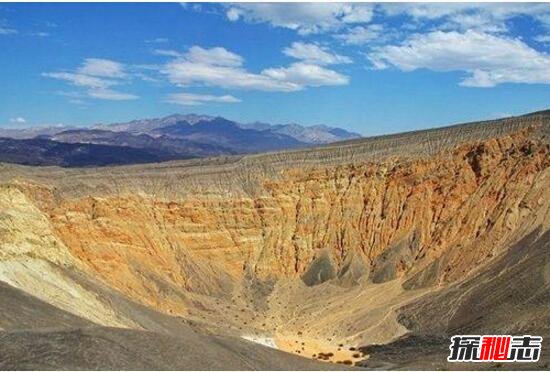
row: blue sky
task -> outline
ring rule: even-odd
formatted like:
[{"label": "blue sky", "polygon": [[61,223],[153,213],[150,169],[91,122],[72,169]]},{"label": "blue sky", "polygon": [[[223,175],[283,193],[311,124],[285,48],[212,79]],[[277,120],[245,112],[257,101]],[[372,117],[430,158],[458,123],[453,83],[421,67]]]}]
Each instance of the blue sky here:
[{"label": "blue sky", "polygon": [[478,119],[493,118],[550,108],[550,4],[539,3],[477,4],[347,4],[339,3],[311,4],[195,3],[183,5],[175,3],[151,4],[20,3],[0,5],[0,127],[25,127],[37,125],[85,125],[167,115],[175,112],[217,115],[244,122],[260,121],[274,123],[325,124],[339,126],[367,135],[403,131]]}]

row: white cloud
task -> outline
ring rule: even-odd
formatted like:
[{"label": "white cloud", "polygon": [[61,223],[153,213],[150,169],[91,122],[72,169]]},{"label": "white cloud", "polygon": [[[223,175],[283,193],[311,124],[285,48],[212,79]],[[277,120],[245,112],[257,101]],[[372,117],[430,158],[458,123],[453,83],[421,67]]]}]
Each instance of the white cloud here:
[{"label": "white cloud", "polygon": [[89,96],[94,98],[108,100],[117,100],[115,101],[124,100],[133,100],[139,98],[138,96],[132,94],[120,92],[109,89],[93,89],[88,91]]},{"label": "white cloud", "polygon": [[49,21],[45,21],[44,23],[43,21],[43,25],[46,27],[51,28],[55,28],[59,27],[59,24],[58,24],[54,22]]},{"label": "white cloud", "polygon": [[371,24],[373,25],[361,26],[357,26],[348,30],[347,32],[335,36],[336,38],[342,40],[347,44],[354,45],[360,45],[369,43],[376,40],[381,41],[386,40],[386,37],[383,36],[384,27],[379,24]]},{"label": "white cloud", "polygon": [[349,78],[337,72],[315,65],[301,62],[292,64],[288,67],[272,68],[262,71],[262,74],[268,76],[277,81],[282,81],[291,82],[300,86],[308,86],[317,87],[321,86],[342,85],[348,84]]},{"label": "white cloud", "polygon": [[189,93],[179,93],[175,94],[172,94],[168,96],[167,102],[186,106],[201,105],[205,103],[236,103],[241,102],[241,100],[231,95],[224,95],[220,96],[210,95],[195,94]]},{"label": "white cloud", "polygon": [[356,3],[333,3],[244,3],[224,4],[226,17],[231,21],[243,20],[249,22],[268,23],[276,27],[282,27],[294,30],[301,34],[341,31],[345,34],[349,32],[352,25],[357,24],[364,26],[372,21],[375,14],[385,18],[401,15],[410,16],[409,26],[421,27],[428,24],[432,30],[449,30],[462,31],[473,30],[498,33],[507,31],[508,21],[516,17],[523,16],[530,17],[550,28],[550,3],[387,3],[372,4]]},{"label": "white cloud", "polygon": [[75,105],[80,106],[86,106],[86,102],[84,100],[78,99],[69,99],[68,102]]},{"label": "white cloud", "polygon": [[437,71],[465,71],[468,75],[460,84],[464,86],[475,87],[490,87],[503,83],[533,83],[550,84],[550,55],[534,50],[518,39],[499,37],[485,33],[474,31],[468,31],[464,33],[435,31],[424,35],[418,34],[412,36],[400,45],[392,45],[380,47],[367,55],[377,69],[387,68],[392,65],[404,71],[410,71],[421,68],[425,68]]},{"label": "white cloud", "polygon": [[[438,71],[462,71],[466,74],[460,85],[475,87],[489,87],[504,83],[536,83],[547,84],[549,80],[549,53],[538,51],[521,40],[510,37],[510,21],[517,17],[529,17],[550,29],[550,4],[538,3],[451,3],[439,3],[381,4],[353,9],[353,5],[339,4],[263,4],[235,4],[227,6],[226,17],[232,21],[265,22],[277,27],[283,27],[295,30],[301,34],[321,32],[333,32],[334,38],[350,45],[370,45],[368,54],[375,68],[385,68],[391,65],[405,71],[422,68]],[[217,70],[207,72],[210,76],[202,82],[225,87],[239,87],[249,89],[276,90],[299,90],[306,86],[315,86],[314,82],[329,83],[324,77],[333,75],[335,84],[347,84],[347,78],[334,71],[323,71],[319,66],[349,62],[349,58],[332,53],[315,43],[296,42],[282,51],[287,55],[302,60],[302,64],[266,69],[258,74],[250,74],[241,68],[242,63],[235,63],[239,71]],[[410,17],[398,31],[381,20],[376,24],[371,24],[374,9],[378,17],[405,15]],[[550,43],[550,36],[543,34],[532,38],[536,43]],[[409,36],[405,34],[416,29],[426,33]],[[218,84],[214,80],[228,77],[227,82]],[[396,45],[377,46],[391,41]],[[237,81],[250,78],[250,84]],[[405,40],[399,44],[395,40]]]},{"label": "white cloud", "polygon": [[174,50],[160,49],[155,49],[154,51],[153,49],[153,54],[163,56],[175,57],[179,57],[183,55],[179,52]]},{"label": "white cloud", "polygon": [[194,63],[206,64],[216,66],[221,66],[236,67],[241,66],[243,62],[243,58],[237,54],[231,52],[224,48],[218,47],[207,49],[194,45],[185,53],[181,53],[176,50],[166,49],[155,49],[152,54],[169,57],[180,57]]},{"label": "white cloud", "polygon": [[67,98],[67,101],[72,104],[79,106],[87,106],[88,104],[84,99],[88,95],[75,91],[56,91],[53,93]]},{"label": "white cloud", "polygon": [[507,30],[507,21],[518,16],[529,16],[550,28],[550,4],[546,3],[383,3],[379,4],[343,3],[248,3],[224,4],[226,17],[231,21],[243,20],[249,22],[268,23],[276,27],[282,27],[295,30],[300,34],[308,34],[324,32],[345,31],[344,34],[349,33],[351,25],[356,24],[366,25],[371,22],[375,13],[382,17],[389,17],[401,15],[409,16],[417,27],[430,22],[437,22],[429,26],[433,29],[466,31],[471,30],[490,32],[503,32]]},{"label": "white cloud", "polygon": [[196,46],[191,48],[183,57],[167,62],[161,70],[168,78],[170,82],[179,86],[201,85],[208,86],[214,86],[223,88],[271,91],[295,91],[303,89],[308,86],[335,85],[348,81],[347,77],[334,71],[311,64],[303,63],[295,63],[286,68],[274,68],[266,69],[258,73],[249,72],[242,66],[243,60],[240,56],[221,47],[206,49]]},{"label": "white cloud", "polygon": [[231,8],[227,10],[226,14],[227,18],[231,21],[236,21],[241,17],[242,13],[242,11],[236,8]]},{"label": "white cloud", "polygon": [[46,32],[34,32],[30,33],[31,36],[42,37],[40,38],[49,37],[50,35],[50,33]]},{"label": "white cloud", "polygon": [[352,4],[336,3],[240,3],[230,5],[226,13],[227,18],[231,21],[236,21],[240,19],[251,22],[268,23],[274,26],[287,28],[295,30],[301,34],[308,34],[339,29],[342,25],[370,21],[373,15],[372,8],[373,4],[362,4],[356,3]]},{"label": "white cloud", "polygon": [[386,3],[378,5],[380,9],[386,16],[392,16],[404,14],[409,16],[418,22],[434,21],[436,20],[443,21],[442,28],[463,31],[472,30],[490,32],[502,32],[507,29],[506,21],[519,16],[528,16],[533,18],[544,25],[550,26],[550,4],[546,3],[405,3]]},{"label": "white cloud", "polygon": [[441,30],[453,30],[464,31],[473,30],[492,33],[501,33],[506,32],[506,27],[505,20],[495,19],[491,14],[485,13],[462,14],[458,13],[453,15],[438,27]]},{"label": "white cloud", "polygon": [[77,70],[79,74],[95,76],[99,77],[112,78],[123,78],[127,77],[122,64],[111,60],[96,58],[88,58],[84,60],[84,64]]},{"label": "white cloud", "polygon": [[539,35],[534,38],[535,41],[542,43],[550,43],[550,34],[546,34],[544,35]]},{"label": "white cloud", "polygon": [[97,89],[104,89],[108,87],[116,84],[116,82],[100,78],[79,73],[65,72],[54,72],[52,73],[42,73],[43,76],[66,81],[76,86]]},{"label": "white cloud", "polygon": [[341,19],[343,23],[349,24],[358,23],[367,23],[371,21],[373,17],[373,7],[368,4],[359,4],[345,4],[342,9],[342,15]]},{"label": "white cloud", "polygon": [[225,49],[221,47],[216,47],[209,49],[205,49],[201,47],[197,46],[192,46],[189,50],[185,57],[189,61],[195,63],[212,65],[221,66],[236,67],[242,65],[243,61],[242,57]]},{"label": "white cloud", "polygon": [[85,95],[79,92],[75,91],[56,91],[53,93],[62,96],[76,99],[80,99],[85,97]]},{"label": "white cloud", "polygon": [[167,43],[169,40],[166,38],[155,38],[153,39],[145,40],[145,43],[152,44],[160,44]]},{"label": "white cloud", "polygon": [[404,14],[416,19],[435,19],[466,11],[466,10],[478,8],[479,4],[467,3],[385,3],[380,5],[381,10],[387,15],[392,16]]},{"label": "white cloud", "polygon": [[331,52],[326,49],[315,44],[299,42],[293,42],[291,46],[284,49],[283,53],[289,56],[303,61],[307,63],[320,65],[341,64],[351,63],[352,61],[349,57],[331,53]]},{"label": "white cloud", "polygon": [[83,65],[74,72],[55,72],[43,73],[42,76],[65,81],[77,87],[85,88],[88,96],[96,99],[113,100],[131,100],[139,97],[135,95],[116,91],[111,87],[121,84],[124,78],[128,77],[124,70],[124,66],[117,62],[105,59],[89,58],[84,61]]},{"label": "white cloud", "polygon": [[[550,30],[550,11],[547,11],[537,15],[536,17],[541,24],[543,24],[547,31]],[[550,5],[546,4],[549,8],[550,6]]]},{"label": "white cloud", "polygon": [[10,27],[9,26],[6,20],[2,19],[0,19],[0,35],[4,35],[17,34],[18,32],[18,31]]},{"label": "white cloud", "polygon": [[176,59],[166,64],[161,72],[167,75],[170,82],[179,86],[199,85],[214,86],[225,88],[234,88],[254,90],[275,91],[292,91],[301,89],[297,84],[276,81],[264,75],[251,73],[240,67],[231,67],[192,62],[184,59]]},{"label": "white cloud", "polygon": [[152,71],[156,71],[158,70],[160,66],[156,64],[134,64],[131,66],[135,71],[135,69],[140,70]]},{"label": "white cloud", "polygon": [[22,117],[15,117],[17,118],[12,118],[10,119],[10,123],[22,124],[26,123],[26,119]]},{"label": "white cloud", "polygon": [[[399,26],[399,30],[394,31],[419,30],[467,31],[472,30],[493,33],[508,33],[511,19],[519,17],[529,17],[550,29],[550,3],[473,3],[469,2],[457,3],[440,2],[436,3],[350,3],[329,2],[325,3],[286,3],[227,3],[220,5],[229,21],[241,21],[256,23],[267,23],[275,27],[281,27],[294,30],[303,35],[326,32],[331,33],[337,32],[343,36],[339,38],[345,41],[345,35],[349,35],[349,44],[363,44],[371,40],[373,30],[357,28],[352,31],[354,26],[368,26],[375,18],[378,23],[389,21],[386,29],[391,29],[391,18],[397,16],[405,16],[406,20],[400,19],[394,24]],[[203,7],[199,7],[197,11],[208,11]],[[215,13],[210,6],[210,12]]]},{"label": "white cloud", "polygon": [[542,14],[550,12],[550,5],[543,3],[472,3],[465,2],[461,3],[441,3],[385,3],[380,5],[383,11],[388,15],[407,14],[414,18],[421,19],[435,19],[457,14],[474,13],[490,13],[497,19],[505,19],[521,15],[525,15],[538,16]]},{"label": "white cloud", "polygon": [[3,27],[0,27],[0,35],[4,35],[15,34],[18,32],[14,29],[7,28]]},{"label": "white cloud", "polygon": [[159,80],[156,78],[142,72],[135,72],[133,73],[133,77],[134,77],[141,80],[145,82],[152,83],[159,83]]}]

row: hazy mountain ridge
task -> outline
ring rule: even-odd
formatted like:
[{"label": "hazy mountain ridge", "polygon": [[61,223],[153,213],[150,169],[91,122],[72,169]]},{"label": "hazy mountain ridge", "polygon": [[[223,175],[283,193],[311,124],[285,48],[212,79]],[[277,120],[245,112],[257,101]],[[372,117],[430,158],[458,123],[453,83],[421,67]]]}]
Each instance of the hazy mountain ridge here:
[{"label": "hazy mountain ridge", "polygon": [[168,126],[158,128],[152,131],[153,134],[185,139],[201,143],[213,144],[218,144],[233,149],[238,153],[259,152],[291,148],[306,147],[307,143],[299,141],[292,137],[287,135],[276,133],[266,130],[243,129],[237,123],[221,118],[216,118],[206,121],[201,120],[193,124],[188,124],[181,122]]},{"label": "hazy mountain ridge", "polygon": [[70,130],[58,133],[51,137],[52,140],[69,143],[84,143],[103,144],[115,146],[126,146],[135,148],[150,149],[161,149],[174,155],[174,158],[197,157],[211,156],[236,153],[231,149],[218,144],[214,144],[202,143],[181,138],[176,138],[165,135],[153,135],[142,133],[134,133],[123,131],[113,131],[97,129],[85,130]]},{"label": "hazy mountain ridge", "polygon": [[[24,164],[73,166],[148,163],[169,160],[264,152],[277,150],[301,148],[316,144],[325,143],[353,138],[359,136],[341,129],[319,126],[307,128],[296,124],[281,126],[252,127],[219,117],[192,114],[186,115],[176,114],[161,118],[136,120],[125,123],[101,124],[87,128],[53,127],[14,129],[0,129],[0,137],[11,138],[10,145],[5,147],[0,153],[0,161]],[[112,157],[106,156],[83,158],[93,147],[83,145],[109,145]],[[74,159],[76,146],[63,146],[58,143],[81,144],[79,159]],[[25,152],[25,145],[31,145],[33,151]],[[107,155],[105,147],[102,154]],[[61,154],[64,149],[67,153]]]},{"label": "hazy mountain ridge", "polygon": [[256,122],[257,123],[244,124],[240,124],[241,127],[249,129],[262,130],[266,130],[272,132],[290,136],[300,141],[308,143],[321,144],[345,140],[351,139],[360,138],[360,134],[348,131],[340,128],[330,127],[325,125],[303,126],[294,123],[290,124],[272,124]]},{"label": "hazy mountain ridge", "polygon": [[30,139],[38,137],[48,137],[67,130],[78,129],[78,128],[71,126],[58,125],[56,126],[41,126],[25,128],[0,128],[0,137],[10,138],[17,139]]},{"label": "hazy mountain ridge", "polygon": [[148,133],[153,130],[183,122],[192,125],[202,121],[209,121],[214,119],[214,117],[205,115],[189,114],[185,115],[181,114],[173,114],[168,116],[160,118],[144,119],[139,119],[121,123],[99,124],[92,127],[94,128],[115,131],[125,131],[133,133]]},{"label": "hazy mountain ridge", "polygon": [[281,134],[289,136],[301,142],[318,144],[332,142],[361,137],[360,134],[348,131],[340,128],[323,125],[304,126],[296,123],[286,124],[271,124],[262,122],[248,123],[241,123],[223,118],[205,115],[189,114],[174,114],[161,118],[136,120],[124,123],[104,124],[94,126],[94,128],[103,129],[114,131],[126,131],[134,133],[150,133],[160,128],[182,123],[193,125],[203,122],[210,122],[223,120],[232,122],[240,128]]}]

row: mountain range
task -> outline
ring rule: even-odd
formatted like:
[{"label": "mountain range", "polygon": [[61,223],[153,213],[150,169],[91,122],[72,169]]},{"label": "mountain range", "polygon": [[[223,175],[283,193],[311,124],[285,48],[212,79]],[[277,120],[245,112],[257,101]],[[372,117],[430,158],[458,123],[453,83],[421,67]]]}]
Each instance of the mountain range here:
[{"label": "mountain range", "polygon": [[0,153],[0,161],[5,162],[32,165],[89,166],[144,163],[181,159],[252,153],[298,148],[356,138],[361,135],[342,129],[320,125],[307,127],[296,124],[276,125],[261,123],[243,124],[220,117],[193,114],[185,115],[175,114],[161,118],[135,120],[123,123],[100,124],[85,128],[59,126],[38,128],[10,129],[0,129],[1,144]]}]

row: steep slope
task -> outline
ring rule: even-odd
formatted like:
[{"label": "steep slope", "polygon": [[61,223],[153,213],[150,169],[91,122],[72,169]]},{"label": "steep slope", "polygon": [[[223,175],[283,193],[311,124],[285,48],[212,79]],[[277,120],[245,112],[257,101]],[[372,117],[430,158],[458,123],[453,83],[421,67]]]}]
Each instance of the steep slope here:
[{"label": "steep slope", "polygon": [[35,329],[50,329],[77,328],[91,326],[93,323],[58,308],[46,302],[41,301],[25,292],[9,285],[4,282],[0,282],[0,295],[3,300],[0,304],[0,309],[2,316],[0,319],[0,331],[11,331]]},{"label": "steep slope", "polygon": [[[412,332],[406,336],[388,345],[361,348],[365,353],[370,355],[369,359],[358,364],[362,366],[371,367],[418,369],[423,368],[436,369],[453,368],[453,364],[445,362],[448,352],[447,340],[454,334],[511,334],[515,335],[532,334],[540,335],[546,340],[550,335],[550,281],[548,277],[548,269],[550,262],[550,233],[546,227],[546,232],[540,229],[535,230],[517,243],[504,255],[490,264],[486,269],[475,275],[450,286],[426,295],[399,310],[399,321]],[[521,363],[515,367],[521,369],[548,369],[549,357],[544,355],[538,363]],[[490,364],[469,363],[460,365],[460,369],[470,369],[491,368]],[[548,346],[543,346],[543,353],[548,352]]]},{"label": "steep slope", "polygon": [[329,366],[301,358],[230,336],[215,336],[193,329],[180,318],[168,317],[129,303],[130,313],[150,331],[130,329],[102,327],[66,312],[10,286],[0,282],[2,316],[0,318],[0,369],[5,370],[38,369],[64,369],[89,370],[93,369],[152,370],[198,370],[223,369],[242,370],[273,369],[288,370],[294,368],[302,370],[323,370]]},{"label": "steep slope", "polygon": [[[172,344],[157,333],[167,333],[155,319],[167,317],[187,322],[199,332],[256,340],[302,356],[334,362],[397,368],[411,363],[395,354],[398,346],[419,357],[416,341],[429,349],[433,366],[449,368],[440,352],[448,347],[447,337],[456,332],[532,332],[546,335],[550,303],[548,295],[548,230],[550,223],[550,111],[521,117],[348,142],[306,150],[139,166],[92,169],[43,169],[6,165],[0,171],[2,182],[1,246],[2,281],[60,309],[98,324],[155,332],[136,338]],[[121,345],[120,333],[83,333],[83,342],[101,335]],[[4,340],[27,345],[29,335],[20,334]],[[74,341],[75,333],[63,333],[54,337]],[[68,300],[74,290],[81,300],[69,304]],[[174,368],[180,366],[178,357],[171,354],[161,358],[174,358]],[[87,305],[100,309],[90,318]],[[59,341],[60,351],[69,347],[65,341]],[[476,312],[487,313],[485,319],[474,316]],[[20,355],[22,349],[12,349],[11,355]],[[140,350],[141,340],[131,347]],[[372,344],[387,344],[383,349]],[[57,365],[69,362],[60,358]]]},{"label": "steep slope", "polygon": [[0,333],[0,367],[4,370],[58,370],[62,369],[81,370],[294,370],[336,370],[334,366],[312,361],[238,339],[209,336],[182,334],[177,336],[141,331],[94,327],[85,329],[52,331],[48,332],[22,332]]}]

